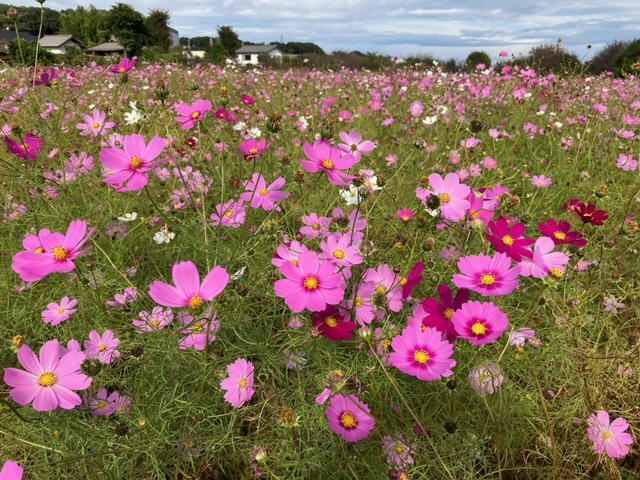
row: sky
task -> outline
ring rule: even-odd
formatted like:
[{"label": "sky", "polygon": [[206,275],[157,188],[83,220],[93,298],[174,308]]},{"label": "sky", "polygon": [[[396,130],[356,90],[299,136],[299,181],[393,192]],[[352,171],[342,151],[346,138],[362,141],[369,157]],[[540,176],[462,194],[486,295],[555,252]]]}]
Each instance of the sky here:
[{"label": "sky", "polygon": [[[597,49],[615,40],[631,40],[640,37],[640,0],[318,0],[121,0],[146,16],[154,8],[170,11],[171,25],[183,37],[215,35],[217,26],[231,25],[243,40],[258,43],[276,41],[313,42],[329,53],[334,50],[372,52],[402,57],[419,55],[463,59],[473,50],[483,50],[496,59],[502,50],[517,55],[527,53],[532,46],[561,39],[566,48],[587,61]],[[117,1],[87,0],[47,0],[43,6],[59,10],[92,4],[99,9],[109,9]],[[7,4],[37,6],[36,0],[5,0]]]}]

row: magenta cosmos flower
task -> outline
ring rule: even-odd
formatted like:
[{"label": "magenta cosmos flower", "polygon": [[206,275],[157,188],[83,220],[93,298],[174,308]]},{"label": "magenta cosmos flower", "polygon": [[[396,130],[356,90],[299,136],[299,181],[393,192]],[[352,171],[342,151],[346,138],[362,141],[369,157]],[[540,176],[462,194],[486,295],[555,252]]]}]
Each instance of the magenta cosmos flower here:
[{"label": "magenta cosmos flower", "polygon": [[443,179],[438,173],[434,173],[429,176],[429,183],[430,189],[417,188],[416,195],[428,209],[433,211],[439,210],[444,219],[454,222],[458,222],[465,217],[466,212],[470,206],[469,197],[471,190],[468,186],[460,183],[460,179],[457,173],[450,173]]},{"label": "magenta cosmos flower", "polygon": [[225,400],[236,408],[240,407],[251,400],[255,392],[253,387],[254,383],[254,365],[250,362],[244,359],[240,358],[233,363],[227,366],[227,377],[220,384],[222,389],[226,391],[224,396]]},{"label": "magenta cosmos flower", "polygon": [[479,293],[484,296],[500,296],[507,295],[514,291],[519,285],[518,277],[520,273],[520,266],[518,265],[511,267],[511,260],[509,256],[503,253],[496,253],[493,258],[483,254],[475,256],[469,256],[461,258],[458,263],[458,267],[462,273],[453,275],[453,283],[459,288],[465,288]]},{"label": "magenta cosmos flower", "polygon": [[21,480],[23,477],[24,470],[17,462],[13,461],[6,461],[2,468],[0,472],[0,480]]},{"label": "magenta cosmos flower", "polygon": [[242,202],[250,202],[251,208],[261,208],[266,211],[276,210],[280,210],[276,203],[282,201],[290,196],[290,192],[282,191],[282,187],[287,183],[285,177],[280,177],[267,186],[266,182],[263,176],[257,172],[252,175],[251,181],[246,181],[244,185],[248,192],[242,193],[239,198]]},{"label": "magenta cosmos flower", "polygon": [[629,446],[634,443],[633,436],[625,431],[630,427],[625,419],[619,417],[611,423],[609,413],[605,411],[600,411],[589,417],[587,421],[589,426],[588,431],[589,438],[594,444],[595,451],[601,454],[605,453],[613,458],[618,458],[626,456],[630,451]]},{"label": "magenta cosmos flower", "polygon": [[536,242],[534,238],[525,238],[526,226],[522,223],[515,223],[510,229],[508,220],[501,216],[496,222],[490,221],[488,225],[487,239],[493,244],[497,252],[505,253],[517,262],[521,261],[523,257],[532,258],[533,254],[529,246]]},{"label": "magenta cosmos flower", "polygon": [[10,394],[14,401],[23,406],[32,403],[35,411],[51,411],[58,408],[65,409],[72,409],[81,404],[83,399],[72,390],[86,390],[92,384],[92,379],[81,372],[81,365],[86,357],[84,353],[75,351],[68,351],[64,353],[58,340],[52,340],[47,342],[40,348],[39,359],[27,344],[23,345],[18,352],[18,359],[26,371],[14,368],[5,368],[4,380],[6,384],[13,388]]},{"label": "magenta cosmos flower", "polygon": [[582,233],[575,231],[571,231],[572,226],[569,222],[565,221],[558,222],[553,219],[548,219],[546,223],[541,222],[538,225],[543,236],[551,238],[556,245],[563,244],[570,244],[576,247],[581,247],[586,246],[587,242]]},{"label": "magenta cosmos flower", "polygon": [[[81,249],[95,231],[93,227],[87,234],[87,222],[80,220],[75,220],[69,225],[66,235],[58,232],[48,233],[42,229],[37,237],[41,243],[35,250],[19,252],[13,257],[12,269],[24,280],[31,282],[40,280],[52,273],[68,273],[75,269],[74,260],[89,252],[92,248]],[[32,237],[29,244],[33,243]]]},{"label": "magenta cosmos flower", "polygon": [[123,148],[103,148],[99,157],[108,172],[105,182],[111,185],[121,184],[125,186],[119,190],[123,192],[140,190],[148,184],[148,173],[162,162],[153,162],[164,150],[167,141],[155,135],[147,145],[143,136],[139,134],[124,136],[122,143]]},{"label": "magenta cosmos flower", "polygon": [[242,143],[240,147],[240,152],[242,153],[246,160],[252,160],[261,156],[265,151],[267,147],[265,138],[259,141],[255,139],[251,139]]},{"label": "magenta cosmos flower", "polygon": [[455,313],[452,321],[456,331],[459,336],[467,340],[476,346],[493,343],[507,330],[509,325],[507,315],[491,302],[483,303],[476,301],[469,301],[462,305]]},{"label": "magenta cosmos flower", "polygon": [[323,311],[327,305],[336,305],[341,302],[344,297],[344,290],[342,286],[342,276],[335,272],[336,268],[334,264],[328,261],[321,262],[317,253],[309,251],[299,254],[297,265],[289,261],[281,265],[280,271],[287,278],[276,281],[274,287],[277,296],[284,299],[286,304],[295,312],[299,313],[306,308],[313,312]]},{"label": "magenta cosmos flower", "polygon": [[127,58],[123,58],[120,64],[114,65],[111,71],[116,74],[123,74],[128,72],[132,70],[135,66],[137,61],[137,57],[135,56],[130,60]]},{"label": "magenta cosmos flower", "polygon": [[348,442],[356,442],[368,437],[375,427],[375,421],[370,415],[370,409],[368,405],[359,400],[357,396],[337,394],[332,397],[331,403],[326,412],[330,428]]},{"label": "magenta cosmos flower", "polygon": [[39,154],[42,150],[43,139],[38,138],[32,133],[27,133],[23,141],[17,142],[8,137],[5,137],[5,143],[7,144],[9,152],[21,158],[25,158],[29,160],[36,160]]},{"label": "magenta cosmos flower", "polygon": [[194,128],[196,124],[203,120],[206,114],[212,110],[212,103],[206,100],[198,99],[191,105],[183,103],[176,107],[176,110],[178,114],[176,121],[181,124],[183,130],[188,130]]},{"label": "magenta cosmos flower", "polygon": [[78,310],[73,308],[77,305],[78,301],[74,299],[72,300],[65,296],[61,300],[59,304],[54,302],[48,304],[47,310],[43,311],[42,315],[44,322],[49,324],[52,326],[56,326],[66,320]]},{"label": "magenta cosmos flower", "polygon": [[457,362],[451,358],[453,354],[453,345],[444,339],[439,331],[433,328],[422,329],[414,327],[408,327],[403,330],[402,334],[394,337],[391,346],[394,351],[390,356],[390,363],[402,372],[424,381],[434,381],[454,375],[452,369]]},{"label": "magenta cosmos flower", "polygon": [[343,155],[341,150],[332,146],[330,143],[325,140],[320,139],[315,141],[313,145],[309,144],[308,142],[304,144],[304,151],[309,160],[300,160],[304,169],[311,173],[324,172],[326,173],[330,182],[335,185],[342,186],[347,186],[346,180],[353,180],[358,177],[346,173],[342,171],[350,168],[359,162],[357,158],[350,154]]},{"label": "magenta cosmos flower", "polygon": [[222,292],[229,282],[229,275],[224,267],[218,266],[209,272],[201,283],[198,270],[195,264],[189,261],[175,264],[172,269],[172,276],[175,286],[156,280],[150,287],[149,296],[157,303],[166,307],[181,308],[188,308],[193,311],[199,311],[206,302],[211,300]]}]

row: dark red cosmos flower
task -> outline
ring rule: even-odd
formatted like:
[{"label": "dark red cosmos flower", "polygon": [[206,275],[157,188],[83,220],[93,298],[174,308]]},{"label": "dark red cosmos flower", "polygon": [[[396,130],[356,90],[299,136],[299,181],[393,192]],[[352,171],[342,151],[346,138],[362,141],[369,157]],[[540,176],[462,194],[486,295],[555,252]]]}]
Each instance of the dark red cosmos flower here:
[{"label": "dark red cosmos flower", "polygon": [[454,298],[451,290],[449,286],[445,284],[438,285],[438,292],[441,299],[441,302],[433,298],[428,298],[423,301],[421,305],[415,308],[413,313],[414,319],[422,321],[423,327],[432,327],[443,333],[448,341],[454,342],[458,335],[452,321],[455,311],[468,301],[470,295],[470,291],[464,288],[459,290]]},{"label": "dark red cosmos flower", "polygon": [[215,117],[221,120],[227,120],[227,122],[230,118],[230,112],[223,108],[221,108],[215,111]]},{"label": "dark red cosmos flower", "polygon": [[500,217],[496,222],[490,221],[487,226],[491,233],[487,233],[487,238],[495,247],[497,252],[505,253],[511,257],[515,262],[520,262],[522,257],[533,258],[533,252],[527,247],[535,243],[535,239],[523,237],[527,227],[521,223],[514,224],[510,229],[506,217]]},{"label": "dark red cosmos flower", "polygon": [[596,206],[593,202],[586,205],[581,202],[577,202],[573,207],[572,212],[579,216],[581,220],[585,223],[589,223],[595,226],[602,226],[605,220],[609,219],[606,211],[602,210],[596,210]]},{"label": "dark red cosmos flower", "polygon": [[407,299],[411,294],[414,287],[419,286],[423,279],[422,273],[424,269],[425,265],[423,262],[418,262],[409,273],[406,278],[401,276],[400,283],[402,287],[402,296],[403,300]]},{"label": "dark red cosmos flower", "polygon": [[357,323],[345,320],[345,315],[339,312],[335,306],[330,306],[323,311],[313,316],[314,328],[323,336],[334,341],[349,340],[353,338],[354,332],[357,328]]},{"label": "dark red cosmos flower", "polygon": [[576,231],[571,231],[571,224],[566,221],[562,221],[559,223],[553,219],[548,219],[547,223],[541,222],[538,225],[543,236],[552,239],[555,245],[566,244],[570,244],[576,247],[582,247],[586,245],[587,241],[581,233]]}]

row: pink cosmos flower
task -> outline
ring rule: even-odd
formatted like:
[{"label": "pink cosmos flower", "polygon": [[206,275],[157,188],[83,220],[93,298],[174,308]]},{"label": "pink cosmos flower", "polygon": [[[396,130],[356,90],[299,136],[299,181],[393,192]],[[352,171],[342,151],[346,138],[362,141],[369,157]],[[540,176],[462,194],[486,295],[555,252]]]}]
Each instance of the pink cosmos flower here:
[{"label": "pink cosmos flower", "polygon": [[509,222],[505,217],[501,216],[496,222],[490,221],[488,224],[487,238],[494,246],[497,252],[505,253],[515,261],[519,262],[523,257],[532,258],[533,254],[529,246],[536,242],[534,238],[525,238],[526,226],[522,223],[514,223],[510,228]]},{"label": "pink cosmos flower", "polygon": [[632,154],[619,154],[616,165],[617,168],[627,171],[633,171],[637,170],[638,166],[638,162]]},{"label": "pink cosmos flower", "polygon": [[0,473],[0,480],[21,480],[23,477],[24,470],[17,462],[8,460],[4,464]]},{"label": "pink cosmos flower", "polygon": [[42,150],[43,139],[38,138],[32,133],[27,133],[23,140],[19,143],[6,136],[4,139],[10,153],[16,155],[20,158],[25,158],[29,160],[36,160],[39,154]]},{"label": "pink cosmos flower", "polygon": [[565,266],[569,261],[569,256],[562,252],[553,252],[555,245],[553,240],[548,237],[540,237],[535,242],[532,260],[524,260],[519,264],[521,268],[520,275],[525,277],[532,276],[540,279],[545,278],[550,274],[557,278],[561,278],[566,270]]},{"label": "pink cosmos flower", "polygon": [[345,143],[338,144],[338,148],[344,152],[344,154],[351,154],[357,161],[361,161],[362,154],[369,154],[375,149],[375,145],[372,141],[368,140],[363,141],[360,133],[353,129],[348,135],[346,132],[340,132],[339,137]]},{"label": "pink cosmos flower", "polygon": [[284,299],[286,304],[296,313],[302,312],[305,308],[313,312],[323,311],[327,305],[337,305],[344,297],[344,289],[342,285],[342,276],[335,272],[335,265],[327,261],[321,262],[317,253],[310,251],[299,254],[297,267],[293,262],[286,262],[280,267],[280,271],[287,278],[276,281],[274,286],[276,295]]},{"label": "pink cosmos flower", "polygon": [[409,110],[412,116],[417,117],[421,116],[423,114],[424,110],[424,106],[422,102],[418,101],[415,101],[410,104]]},{"label": "pink cosmos flower", "polygon": [[323,259],[327,260],[333,263],[338,267],[344,267],[349,268],[355,265],[358,265],[364,262],[364,257],[361,255],[359,246],[353,245],[349,235],[334,234],[330,236],[325,240],[321,242],[321,246],[323,254]]},{"label": "pink cosmos flower", "polygon": [[39,231],[38,240],[42,243],[33,251],[18,252],[13,258],[12,269],[25,281],[34,282],[42,279],[52,273],[68,273],[75,269],[74,260],[89,252],[92,247],[80,249],[96,231],[93,227],[87,234],[87,222],[80,220],[75,220],[69,225],[66,235],[58,232],[48,233],[46,229]]},{"label": "pink cosmos flower", "polygon": [[414,327],[406,327],[401,334],[393,338],[392,345],[393,352],[390,356],[390,363],[401,371],[409,375],[414,376],[423,381],[435,381],[445,377],[453,376],[452,368],[456,365],[456,361],[451,358],[453,354],[453,345],[449,342],[444,340],[440,332],[432,328],[422,329]]},{"label": "pink cosmos flower", "polygon": [[[387,435],[383,436],[383,443],[382,450],[387,456],[387,463],[391,465],[395,465],[401,468],[406,468],[415,463],[414,459],[411,454],[416,453],[417,449],[412,445],[410,441],[405,435],[400,434],[395,436]],[[395,477],[399,479],[401,477]]]},{"label": "pink cosmos flower", "polygon": [[453,343],[458,336],[458,334],[452,321],[455,313],[469,299],[470,291],[464,288],[459,290],[454,298],[450,287],[445,284],[438,285],[438,291],[441,301],[431,298],[425,299],[422,303],[414,307],[413,316],[408,317],[409,325],[423,328],[430,327],[435,328],[443,334],[444,338]]},{"label": "pink cosmos flower", "polygon": [[107,170],[107,176],[104,181],[111,185],[124,185],[119,191],[124,192],[141,190],[148,184],[148,172],[154,170],[162,161],[153,162],[164,150],[167,141],[155,135],[147,146],[143,136],[139,134],[124,136],[122,144],[124,148],[103,148],[99,158]]},{"label": "pink cosmos flower", "polygon": [[242,103],[248,106],[253,106],[255,103],[255,99],[251,96],[247,94],[243,94],[241,98]]},{"label": "pink cosmos flower", "polygon": [[261,156],[262,156],[267,148],[266,142],[265,138],[259,141],[255,139],[251,139],[244,142],[240,145],[240,151],[244,156],[246,160],[252,160]]},{"label": "pink cosmos flower", "polygon": [[196,124],[203,120],[206,114],[212,110],[212,103],[206,100],[198,99],[191,105],[183,103],[177,106],[175,109],[178,114],[176,121],[181,125],[183,130],[188,130],[194,128]]},{"label": "pink cosmos flower", "polygon": [[106,305],[115,308],[123,308],[127,307],[137,299],[138,295],[137,289],[132,287],[125,289],[124,294],[115,294],[115,300],[106,301]]},{"label": "pink cosmos flower", "polygon": [[122,405],[122,400],[129,397],[122,397],[118,391],[109,392],[106,388],[101,388],[94,397],[87,397],[84,402],[87,409],[89,409],[93,415],[100,416],[109,416],[116,412]]},{"label": "pink cosmos flower", "polygon": [[130,71],[135,67],[137,60],[137,56],[133,56],[131,60],[127,58],[122,59],[121,63],[114,65],[111,71],[116,74],[122,74],[126,73]]},{"label": "pink cosmos flower", "polygon": [[353,180],[358,177],[346,173],[342,171],[352,167],[359,161],[356,157],[350,154],[342,155],[342,151],[334,147],[327,141],[321,139],[315,141],[312,147],[308,142],[304,144],[304,151],[309,160],[300,160],[304,169],[311,173],[324,172],[326,173],[330,182],[335,185],[342,186],[347,186],[346,180]]},{"label": "pink cosmos flower", "polygon": [[453,173],[448,174],[443,180],[439,174],[435,173],[429,176],[429,184],[432,189],[416,188],[416,195],[429,210],[439,210],[443,218],[453,222],[457,222],[464,218],[466,210],[470,207],[470,203],[467,198],[472,190],[466,185],[460,184],[459,174]]},{"label": "pink cosmos flower", "polygon": [[517,330],[510,333],[509,338],[509,342],[511,345],[520,347],[525,345],[527,342],[535,346],[540,346],[541,344],[540,340],[536,339],[536,333],[533,329],[527,328],[521,328]]},{"label": "pink cosmos flower", "polygon": [[400,277],[392,271],[391,267],[387,264],[381,264],[376,269],[372,268],[367,269],[363,277],[363,281],[375,285],[375,292],[373,296],[374,304],[377,304],[376,300],[380,301],[391,311],[398,312],[402,309],[403,303],[402,286],[400,283]]},{"label": "pink cosmos flower", "polygon": [[485,397],[494,393],[498,390],[504,381],[504,377],[500,372],[498,364],[491,362],[482,362],[477,368],[470,372],[468,378],[471,386],[481,397]]},{"label": "pink cosmos flower", "polygon": [[221,388],[226,391],[224,396],[225,400],[236,408],[240,407],[251,400],[255,392],[253,387],[254,383],[254,365],[250,362],[244,359],[240,358],[233,363],[227,366],[227,377],[221,383]]},{"label": "pink cosmos flower", "polygon": [[539,188],[546,188],[552,185],[553,181],[545,176],[543,175],[539,175],[541,176],[534,175],[531,179],[531,183],[535,186]]},{"label": "pink cosmos flower", "polygon": [[45,323],[56,326],[65,321],[78,310],[74,308],[77,305],[78,301],[74,299],[72,300],[65,296],[61,300],[59,304],[54,302],[48,304],[47,309],[41,313]]},{"label": "pink cosmos flower", "polygon": [[404,208],[404,209],[398,210],[396,213],[399,219],[404,223],[408,223],[413,219],[415,215],[412,209]]},{"label": "pink cosmos flower", "polygon": [[298,265],[298,259],[301,253],[309,251],[309,248],[297,241],[291,241],[288,245],[284,245],[280,244],[277,248],[277,252],[273,254],[272,264],[277,267],[280,268],[285,262],[290,261],[296,266]]},{"label": "pink cosmos flower", "polygon": [[491,302],[482,303],[477,301],[468,301],[459,308],[455,313],[452,321],[455,329],[459,336],[467,340],[477,346],[494,343],[508,328],[509,324],[507,315]]},{"label": "pink cosmos flower", "polygon": [[267,186],[265,179],[261,174],[255,172],[250,181],[245,182],[244,186],[248,191],[240,195],[239,199],[244,202],[250,202],[251,208],[261,208],[266,211],[276,210],[280,212],[280,208],[275,204],[291,196],[289,192],[281,190],[286,183],[285,177],[280,177]]},{"label": "pink cosmos flower", "polygon": [[238,201],[232,199],[222,204],[215,205],[216,212],[212,213],[210,217],[212,221],[212,226],[218,226],[229,227],[237,229],[241,227],[245,223],[246,217],[246,206],[242,200]]},{"label": "pink cosmos flower", "polygon": [[110,364],[117,358],[121,356],[121,352],[117,348],[120,343],[120,339],[116,338],[113,331],[107,330],[101,335],[96,331],[94,330],[89,333],[89,340],[84,341],[84,346],[87,357],[97,359],[104,364]]},{"label": "pink cosmos flower", "polygon": [[176,263],[172,269],[172,276],[175,286],[170,285],[164,282],[157,280],[150,286],[149,295],[159,305],[176,308],[188,308],[192,311],[198,311],[204,306],[205,302],[210,301],[221,293],[227,285],[230,277],[225,268],[217,266],[207,274],[201,285],[198,269],[192,261]]},{"label": "pink cosmos flower", "polygon": [[116,122],[107,122],[106,120],[107,114],[98,109],[94,109],[91,115],[84,115],[83,118],[86,123],[81,123],[77,124],[77,128],[81,130],[80,134],[83,136],[91,135],[95,137],[107,135],[109,129],[115,128]]},{"label": "pink cosmos flower", "polygon": [[38,358],[27,344],[23,345],[18,352],[18,359],[26,371],[14,368],[5,368],[4,375],[4,382],[14,389],[9,393],[14,401],[23,406],[33,402],[33,408],[37,411],[51,411],[58,408],[67,409],[72,409],[81,404],[83,399],[72,390],[86,390],[92,384],[92,379],[81,372],[81,365],[86,357],[84,353],[75,351],[62,352],[59,340],[52,340],[45,343],[40,350]]},{"label": "pink cosmos flower", "polygon": [[217,312],[213,312],[213,307],[209,307],[205,312],[196,316],[189,315],[187,311],[181,311],[177,316],[184,328],[180,334],[185,335],[180,341],[179,345],[181,350],[185,350],[189,348],[193,348],[198,351],[203,351],[209,343],[213,343],[216,339],[215,333],[220,330],[221,325],[217,317]]},{"label": "pink cosmos flower", "polygon": [[370,410],[368,405],[360,401],[358,397],[354,395],[350,395],[336,394],[331,399],[331,403],[326,412],[330,428],[348,442],[356,442],[368,437],[375,427],[375,421],[370,415]]},{"label": "pink cosmos flower", "polygon": [[522,268],[518,265],[511,267],[511,260],[509,256],[503,253],[497,253],[492,257],[482,254],[475,256],[469,256],[461,258],[458,262],[458,267],[462,273],[453,275],[453,283],[459,288],[465,288],[479,293],[484,296],[500,296],[507,295],[514,291],[519,285],[518,277]]},{"label": "pink cosmos flower", "polygon": [[589,426],[588,431],[589,439],[594,443],[594,447],[597,453],[601,454],[605,453],[612,458],[620,458],[625,456],[630,452],[629,445],[634,444],[634,437],[625,431],[630,427],[626,420],[622,418],[618,418],[611,422],[608,412],[604,411],[600,411],[589,417],[587,421]]},{"label": "pink cosmos flower", "polygon": [[139,312],[140,319],[133,320],[133,324],[136,328],[138,333],[151,332],[163,329],[173,321],[174,317],[172,309],[168,308],[166,310],[161,307],[157,306],[153,308],[151,313],[144,311]]},{"label": "pink cosmos flower", "polygon": [[300,228],[300,233],[305,236],[309,240],[319,237],[324,237],[329,236],[330,232],[329,228],[331,224],[331,219],[327,217],[319,217],[316,213],[312,213],[301,218],[304,226]]}]

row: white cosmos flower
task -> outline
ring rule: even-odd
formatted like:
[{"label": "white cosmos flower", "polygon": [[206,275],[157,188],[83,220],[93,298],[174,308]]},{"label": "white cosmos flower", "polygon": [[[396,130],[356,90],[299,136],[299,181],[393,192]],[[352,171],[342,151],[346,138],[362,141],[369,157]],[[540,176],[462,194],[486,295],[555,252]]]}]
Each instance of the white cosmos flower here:
[{"label": "white cosmos flower", "polygon": [[137,110],[133,110],[132,112],[125,113],[124,116],[125,121],[127,125],[134,125],[138,123],[144,119],[144,115],[141,111]]},{"label": "white cosmos flower", "polygon": [[135,212],[131,212],[133,213],[125,213],[123,216],[117,217],[118,220],[124,222],[129,222],[133,221],[137,219],[137,213]]},{"label": "white cosmos flower", "polygon": [[170,232],[166,227],[162,227],[161,230],[154,235],[154,241],[159,245],[164,243],[168,244],[170,241],[174,239],[176,234],[174,232]]},{"label": "white cosmos flower", "polygon": [[360,193],[358,187],[352,184],[348,188],[340,191],[340,193],[347,205],[357,205],[360,203],[361,199]]}]

